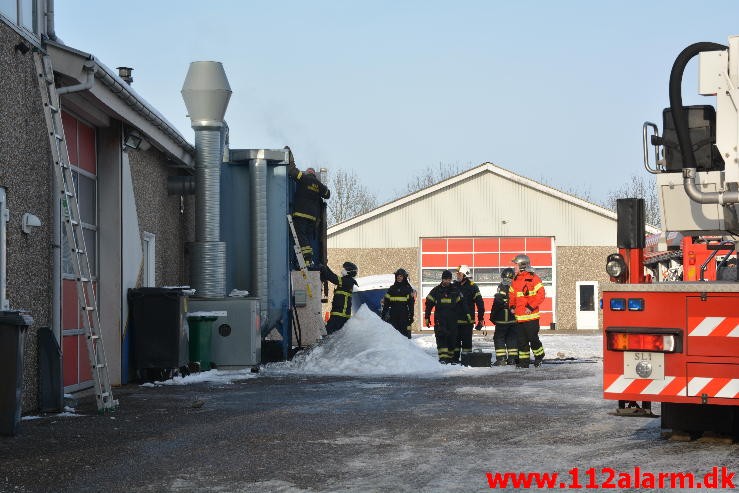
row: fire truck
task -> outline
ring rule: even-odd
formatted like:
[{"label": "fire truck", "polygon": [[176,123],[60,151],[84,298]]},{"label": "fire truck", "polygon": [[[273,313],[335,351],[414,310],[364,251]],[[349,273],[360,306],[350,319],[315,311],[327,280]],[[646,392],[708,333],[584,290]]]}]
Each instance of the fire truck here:
[{"label": "fire truck", "polygon": [[[644,204],[642,199],[621,199],[617,201],[617,252],[607,256],[606,269],[612,280],[601,289],[604,333],[603,394],[605,399],[618,401],[617,415],[652,416],[652,403],[660,402],[661,428],[695,434],[710,432],[739,436],[739,282],[736,265],[736,249],[739,230],[739,36],[731,36],[727,45],[705,42],[691,44],[679,54],[672,67],[669,83],[670,107],[663,111],[662,136],[656,124],[647,121],[643,127],[644,167],[655,176],[664,232],[681,234],[679,260],[674,264],[675,271],[665,276],[658,270],[645,275],[645,246]],[[697,56],[699,63],[699,94],[715,97],[715,105],[684,106],[682,100],[682,79],[687,63]],[[673,252],[665,257],[671,262],[679,255]]]}]

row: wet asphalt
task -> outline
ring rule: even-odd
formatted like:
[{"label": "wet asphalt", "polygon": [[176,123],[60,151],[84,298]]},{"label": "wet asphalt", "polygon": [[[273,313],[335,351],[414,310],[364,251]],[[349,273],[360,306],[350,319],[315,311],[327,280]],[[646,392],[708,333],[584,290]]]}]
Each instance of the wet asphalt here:
[{"label": "wet asphalt", "polygon": [[[200,384],[150,388],[132,385],[116,389],[120,407],[114,414],[97,415],[92,398],[80,400],[75,412],[81,417],[51,416],[22,422],[19,436],[0,439],[0,491],[38,492],[199,491],[310,492],[329,491],[489,491],[485,473],[490,471],[555,469],[563,473],[575,466],[611,465],[625,467],[640,463],[640,454],[652,453],[669,466],[681,452],[685,467],[701,466],[690,453],[704,457],[706,447],[680,448],[660,437],[658,420],[640,418],[629,423],[608,414],[614,405],[601,399],[598,378],[602,367],[599,362],[572,361],[556,364],[552,361],[537,369],[494,368],[459,376],[436,378],[343,378],[262,375],[230,384]],[[730,461],[739,461],[737,445],[722,445],[711,453]]]}]

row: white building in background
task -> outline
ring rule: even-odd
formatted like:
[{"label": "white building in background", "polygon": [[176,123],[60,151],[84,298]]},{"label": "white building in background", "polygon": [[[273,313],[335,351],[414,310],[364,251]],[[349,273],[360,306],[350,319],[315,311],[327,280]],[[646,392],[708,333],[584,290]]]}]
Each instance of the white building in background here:
[{"label": "white building in background", "polygon": [[[520,252],[529,255],[546,288],[547,298],[542,308],[541,326],[564,329],[599,329],[597,284],[609,280],[604,268],[606,256],[616,250],[616,215],[613,211],[521,176],[491,163],[482,164],[427,188],[385,204],[369,212],[328,228],[329,257],[332,268],[349,259],[360,267],[360,276],[392,272],[399,267],[406,268],[423,295],[439,282],[442,270],[466,264],[472,268],[473,279],[479,284],[489,311],[502,269],[511,266],[511,259]],[[418,329],[423,317],[417,315]],[[420,299],[416,314],[423,308]]]}]

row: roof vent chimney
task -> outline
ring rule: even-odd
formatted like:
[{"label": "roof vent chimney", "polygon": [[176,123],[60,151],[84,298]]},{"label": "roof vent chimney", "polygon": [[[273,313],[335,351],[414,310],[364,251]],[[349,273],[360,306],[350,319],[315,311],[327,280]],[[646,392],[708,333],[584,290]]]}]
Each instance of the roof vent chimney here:
[{"label": "roof vent chimney", "polygon": [[134,69],[130,67],[126,67],[122,66],[121,67],[117,67],[119,77],[125,82],[130,85],[131,85],[133,81],[132,72]]}]

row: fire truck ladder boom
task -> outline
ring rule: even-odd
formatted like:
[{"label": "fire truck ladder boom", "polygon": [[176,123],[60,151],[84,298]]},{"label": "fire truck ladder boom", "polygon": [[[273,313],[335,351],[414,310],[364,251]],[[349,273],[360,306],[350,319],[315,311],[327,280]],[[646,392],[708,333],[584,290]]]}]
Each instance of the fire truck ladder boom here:
[{"label": "fire truck ladder boom", "polygon": [[97,408],[100,413],[115,409],[119,402],[113,398],[104,348],[94,284],[91,273],[90,263],[85,244],[76,189],[70,164],[62,120],[59,95],[56,90],[53,69],[50,56],[36,50],[34,58],[50,145],[57,189],[61,192],[60,196],[53,198],[62,202],[63,241],[68,250],[76,281],[80,314],[85,332],[92,376],[94,381]]}]

